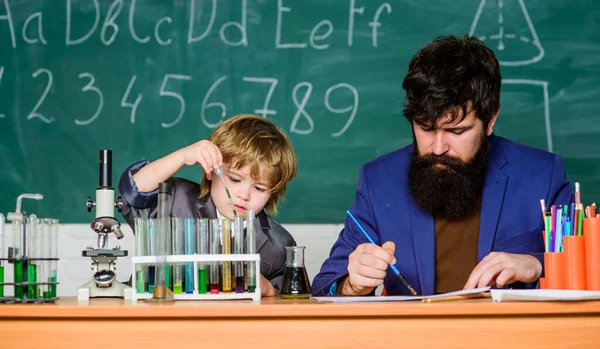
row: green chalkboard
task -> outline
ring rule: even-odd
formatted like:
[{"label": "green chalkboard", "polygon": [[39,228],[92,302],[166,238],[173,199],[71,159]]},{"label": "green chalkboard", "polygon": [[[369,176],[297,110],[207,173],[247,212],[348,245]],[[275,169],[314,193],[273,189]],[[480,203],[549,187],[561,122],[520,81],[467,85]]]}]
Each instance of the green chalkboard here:
[{"label": "green chalkboard", "polygon": [[[157,158],[208,135],[220,121],[237,113],[257,113],[270,119],[289,134],[299,156],[299,174],[290,187],[277,219],[284,223],[342,223],[345,209],[353,203],[360,164],[412,142],[409,124],[402,118],[403,94],[401,83],[413,52],[439,35],[477,35],[495,50],[501,62],[504,81],[497,134],[563,155],[570,178],[581,182],[584,202],[600,200],[600,37],[600,2],[559,0],[504,1],[292,0],[232,1],[168,0],[0,0],[0,212],[13,211],[16,197],[22,192],[43,193],[44,201],[24,203],[24,209],[67,222],[90,222],[93,216],[84,209],[87,196],[93,196],[98,182],[97,159],[100,148],[113,150],[113,183],[115,187],[122,171],[135,160]],[[200,167],[184,168],[178,175],[198,181]]]}]

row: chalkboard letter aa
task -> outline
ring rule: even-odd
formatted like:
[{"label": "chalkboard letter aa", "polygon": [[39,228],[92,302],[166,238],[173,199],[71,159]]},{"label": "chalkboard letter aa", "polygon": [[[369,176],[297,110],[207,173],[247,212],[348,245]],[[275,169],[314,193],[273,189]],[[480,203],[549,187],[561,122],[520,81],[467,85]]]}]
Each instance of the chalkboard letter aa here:
[{"label": "chalkboard letter aa", "polygon": [[[27,43],[32,44],[36,43],[41,41],[45,46],[47,43],[43,35],[42,24],[42,12],[37,12],[32,15],[28,17],[22,29],[22,34],[23,38]],[[27,35],[28,28],[33,19],[37,19],[38,38],[34,39],[29,38]]]},{"label": "chalkboard letter aa", "polygon": [[6,8],[6,14],[4,15],[0,15],[0,21],[5,19],[8,23],[11,35],[12,45],[13,48],[16,48],[16,41],[14,27],[11,14],[10,9],[8,2],[8,0],[4,0],[5,10]]}]

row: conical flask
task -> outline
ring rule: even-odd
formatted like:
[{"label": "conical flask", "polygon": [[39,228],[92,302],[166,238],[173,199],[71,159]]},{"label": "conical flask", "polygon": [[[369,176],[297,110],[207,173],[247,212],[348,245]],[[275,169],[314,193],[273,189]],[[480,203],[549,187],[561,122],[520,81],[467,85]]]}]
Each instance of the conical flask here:
[{"label": "conical flask", "polygon": [[481,0],[468,35],[477,37],[485,42],[487,46],[494,50],[501,66],[521,66],[536,63],[544,57],[544,50],[542,46],[523,0]]},{"label": "conical flask", "polygon": [[295,299],[310,298],[311,292],[311,287],[305,267],[304,262],[304,246],[287,246],[286,249],[286,267],[284,272],[282,286],[280,292],[279,291],[281,298],[288,299]]}]

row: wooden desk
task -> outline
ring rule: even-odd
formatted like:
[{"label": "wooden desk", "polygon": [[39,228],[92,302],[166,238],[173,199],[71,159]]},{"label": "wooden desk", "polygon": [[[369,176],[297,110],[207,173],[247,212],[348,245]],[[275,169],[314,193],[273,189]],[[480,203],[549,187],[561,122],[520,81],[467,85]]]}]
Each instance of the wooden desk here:
[{"label": "wooden desk", "polygon": [[102,344],[108,348],[203,348],[209,345],[211,349],[239,347],[244,348],[399,348],[557,348],[600,348],[600,302],[556,303],[492,303],[490,299],[484,299],[433,303],[429,304],[417,302],[357,304],[334,304],[309,301],[289,301],[278,299],[264,299],[260,304],[247,301],[214,302],[132,303],[114,299],[95,299],[86,304],[78,304],[75,298],[62,298],[56,304],[38,305],[0,305],[0,348],[80,348],[87,344],[97,348]]}]

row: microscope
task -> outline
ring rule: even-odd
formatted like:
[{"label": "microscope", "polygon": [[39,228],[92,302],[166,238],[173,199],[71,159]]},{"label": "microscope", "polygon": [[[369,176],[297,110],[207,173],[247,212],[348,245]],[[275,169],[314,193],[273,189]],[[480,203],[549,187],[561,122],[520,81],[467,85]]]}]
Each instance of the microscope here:
[{"label": "microscope", "polygon": [[86,206],[89,213],[95,207],[96,217],[90,226],[97,235],[97,249],[90,246],[81,252],[83,257],[90,257],[92,261],[91,266],[93,273],[92,279],[80,287],[78,291],[78,300],[84,300],[97,297],[116,297],[130,299],[131,295],[131,288],[116,280],[116,261],[118,257],[125,257],[129,254],[118,245],[111,249],[106,248],[108,238],[111,233],[115,235],[117,239],[122,239],[124,235],[119,222],[114,216],[114,207],[120,212],[124,204],[120,196],[115,202],[112,184],[112,150],[99,150],[99,186],[96,190],[96,203],[91,197],[87,198]]}]

